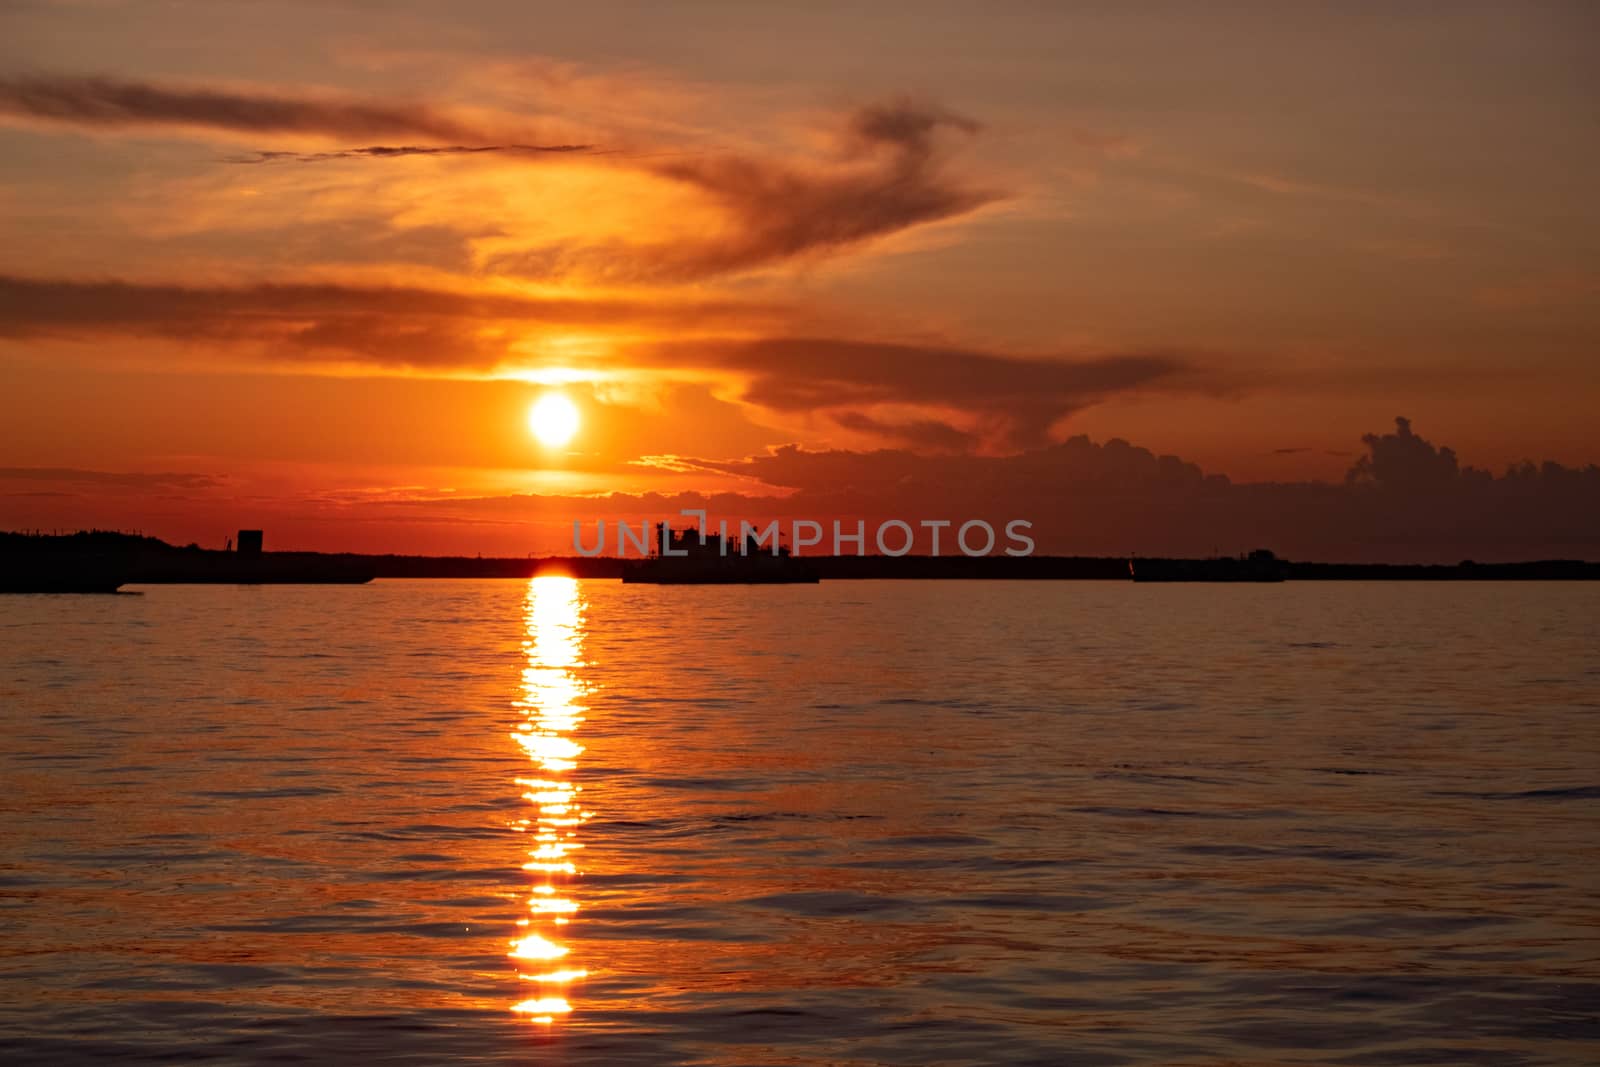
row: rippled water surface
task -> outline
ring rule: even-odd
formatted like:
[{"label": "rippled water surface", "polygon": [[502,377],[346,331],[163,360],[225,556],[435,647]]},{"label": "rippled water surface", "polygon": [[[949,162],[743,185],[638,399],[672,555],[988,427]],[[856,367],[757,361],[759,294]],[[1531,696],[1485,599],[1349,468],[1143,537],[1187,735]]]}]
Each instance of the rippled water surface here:
[{"label": "rippled water surface", "polygon": [[544,577],[530,582],[381,582],[365,587],[151,587],[138,596],[0,598],[0,1060],[11,1064],[78,1060],[629,1064],[1597,1063],[1600,1055],[1600,588],[1578,584],[1294,584],[1254,587],[1057,583],[839,583],[787,588],[652,588]]}]

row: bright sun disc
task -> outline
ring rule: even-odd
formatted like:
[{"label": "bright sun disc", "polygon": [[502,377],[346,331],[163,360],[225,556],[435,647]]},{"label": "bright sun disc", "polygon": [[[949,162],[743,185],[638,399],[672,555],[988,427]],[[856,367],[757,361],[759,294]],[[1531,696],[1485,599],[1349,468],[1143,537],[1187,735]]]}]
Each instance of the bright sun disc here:
[{"label": "bright sun disc", "polygon": [[553,447],[567,444],[578,430],[579,414],[575,405],[562,393],[552,392],[544,395],[533,405],[528,414],[529,428],[542,444]]}]

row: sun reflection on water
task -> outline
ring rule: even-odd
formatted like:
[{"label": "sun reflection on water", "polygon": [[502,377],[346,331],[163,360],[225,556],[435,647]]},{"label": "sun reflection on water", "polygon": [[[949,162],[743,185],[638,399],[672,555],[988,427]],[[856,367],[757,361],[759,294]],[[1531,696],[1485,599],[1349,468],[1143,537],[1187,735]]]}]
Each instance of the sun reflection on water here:
[{"label": "sun reflection on water", "polygon": [[586,689],[575,672],[582,664],[584,604],[576,579],[544,575],[530,580],[525,604],[527,664],[522,673],[522,694],[514,704],[524,716],[511,736],[533,762],[537,773],[514,780],[535,812],[516,821],[514,828],[532,838],[523,869],[536,877],[527,902],[528,916],[518,921],[520,935],[512,939],[509,956],[517,962],[519,979],[537,984],[538,994],[513,1004],[511,1010],[547,1025],[573,1011],[566,994],[571,983],[588,976],[584,968],[549,967],[550,961],[563,960],[571,950],[559,937],[580,906],[568,893],[568,884],[579,872],[573,856],[582,846],[577,829],[591,817],[578,798],[582,790],[569,779],[584,748],[571,736],[584,720]]}]

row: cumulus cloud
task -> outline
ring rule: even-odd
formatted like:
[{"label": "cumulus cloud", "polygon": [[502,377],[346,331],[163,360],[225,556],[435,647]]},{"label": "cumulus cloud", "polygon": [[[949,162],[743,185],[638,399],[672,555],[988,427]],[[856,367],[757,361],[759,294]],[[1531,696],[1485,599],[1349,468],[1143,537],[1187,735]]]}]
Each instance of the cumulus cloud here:
[{"label": "cumulus cloud", "polygon": [[1348,484],[1411,492],[1425,491],[1453,483],[1463,474],[1454,451],[1449,448],[1439,448],[1412,432],[1410,419],[1396,417],[1396,432],[1389,434],[1365,434],[1362,440],[1368,451],[1353,464],[1346,478]]},{"label": "cumulus cloud", "polygon": [[1268,547],[1292,558],[1343,561],[1441,562],[1600,557],[1600,467],[1521,463],[1498,475],[1457,464],[1451,451],[1418,439],[1404,419],[1396,434],[1369,434],[1346,483],[1236,483],[1173,455],[1160,455],[1117,438],[1098,444],[1084,436],[1006,456],[928,456],[902,449],[813,451],[790,445],[734,461],[676,459],[681,468],[740,475],[783,496],[783,514],[908,519],[984,518],[996,524],[1018,517],[1032,521],[1041,551],[1062,554],[1191,556]]}]

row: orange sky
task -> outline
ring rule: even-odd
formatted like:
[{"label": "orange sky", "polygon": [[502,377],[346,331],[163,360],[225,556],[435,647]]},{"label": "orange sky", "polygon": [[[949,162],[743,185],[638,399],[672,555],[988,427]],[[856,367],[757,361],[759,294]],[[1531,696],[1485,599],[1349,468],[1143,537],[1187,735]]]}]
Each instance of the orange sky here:
[{"label": "orange sky", "polygon": [[[0,528],[134,527],[180,542],[218,543],[239,526],[266,525],[270,547],[514,554],[560,550],[571,518],[656,514],[664,495],[738,493],[722,503],[753,514],[817,507],[847,514],[1034,517],[1045,551],[1206,550],[1219,539],[1276,536],[1309,553],[1429,557],[1475,545],[1358,498],[1330,498],[1322,531],[1232,525],[1163,497],[1179,481],[1228,476],[1228,514],[1275,515],[1288,498],[1241,487],[1345,482],[1346,473],[1400,414],[1456,464],[1438,485],[1463,523],[1499,510],[1516,486],[1473,480],[1529,459],[1575,469],[1599,459],[1600,234],[1595,197],[1595,10],[1586,4],[1325,6],[1028,4],[726,5],[72,3],[39,1],[0,12]],[[1600,553],[1583,492],[1553,474],[1534,488],[1551,525],[1475,547],[1479,553]],[[553,385],[579,405],[583,428],[566,448],[543,447],[526,431],[526,408]],[[1009,498],[974,491],[964,476],[1015,487]]]}]

